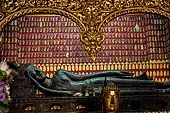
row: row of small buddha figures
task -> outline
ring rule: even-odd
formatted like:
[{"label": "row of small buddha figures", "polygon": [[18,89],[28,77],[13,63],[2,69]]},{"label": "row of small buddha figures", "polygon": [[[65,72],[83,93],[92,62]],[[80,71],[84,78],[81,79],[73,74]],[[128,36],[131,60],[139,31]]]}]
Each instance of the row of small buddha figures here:
[{"label": "row of small buddha figures", "polygon": [[31,35],[29,34],[19,33],[21,34],[17,34],[19,35],[18,38],[19,39],[29,39],[36,40],[34,39],[38,40],[37,39],[43,40],[41,39],[49,39],[50,40],[59,39],[57,40],[62,39],[68,39],[66,40],[71,39],[79,39],[80,35],[80,33],[74,33],[70,34],[66,33],[50,33],[46,34],[48,33],[44,34],[40,33],[42,34],[36,34],[32,33]]},{"label": "row of small buddha figures", "polygon": [[[3,43],[4,49],[17,49],[16,46],[17,42],[19,46],[22,46],[29,45],[30,51],[36,51],[36,48],[39,51],[41,51],[40,48],[46,48],[52,51],[53,50],[59,48],[63,48],[62,50],[67,47],[65,47],[61,46],[66,44],[70,46],[66,46],[70,48],[67,50],[72,50],[72,45],[77,45],[77,46],[82,43],[78,40],[80,35],[79,34],[71,35],[77,39],[73,38],[76,40],[72,40],[72,38],[64,40],[54,40],[56,41],[49,39],[51,40],[46,39],[40,40],[41,39],[33,40],[32,39],[30,40],[25,42],[26,38],[22,37],[22,40],[17,40],[17,38],[4,38],[4,45]],[[112,50],[116,49],[120,50],[134,50],[138,49],[145,50],[147,49],[147,45],[146,41],[148,40],[144,39],[136,39],[132,38],[130,39],[121,39],[123,40],[115,39],[108,39],[102,44],[104,44],[103,49],[106,50]],[[149,41],[148,44],[150,48],[150,51],[155,51],[153,50],[162,51],[168,52],[169,50],[169,40],[165,40],[167,41],[156,42],[158,41]],[[56,47],[46,47],[46,45],[59,45]],[[43,47],[35,47],[38,45],[45,46]],[[8,46],[6,45],[10,43],[11,43],[11,47]],[[120,44],[118,45],[111,45],[113,44]],[[23,48],[22,51],[24,51]],[[79,46],[82,47],[84,46]],[[30,47],[31,46],[33,47]]]},{"label": "row of small buddha figures", "polygon": [[[96,70],[96,71],[105,70],[136,70],[143,71],[141,70],[156,71],[160,71],[161,73],[161,69],[163,71],[169,71],[170,67],[170,63],[166,62],[159,62],[160,60],[159,61],[143,62],[127,62],[123,63],[119,62],[115,63],[116,62],[110,63],[78,63],[72,64],[74,63],[64,64],[33,64],[36,66],[42,70],[42,71],[47,72],[45,71],[49,72],[56,71],[58,69],[64,69],[70,71],[87,71],[87,70],[91,71]],[[165,59],[164,61],[166,61]]]},{"label": "row of small buddha figures", "polygon": [[117,69],[122,70],[132,70],[130,69],[134,70],[138,69],[140,70],[144,69],[153,70],[153,69],[160,70],[162,69],[165,70],[170,68],[170,63],[166,62],[138,62],[130,63],[132,62],[126,63],[121,63],[117,62],[119,63],[82,63],[76,64],[78,63],[72,64],[44,64],[46,65],[42,64],[33,64],[38,67],[45,72],[46,71],[56,71],[58,69],[64,69],[70,71],[81,71],[81,70],[83,71],[92,70],[90,71],[95,70],[119,70]]},{"label": "row of small buddha figures", "polygon": [[[106,70],[128,70],[135,71],[133,70],[140,71],[145,70],[149,71],[151,75],[156,71],[156,73],[165,73],[160,75],[169,75],[168,72],[169,74],[170,63],[168,63],[168,60],[161,60],[163,61],[157,60],[157,61],[145,62],[127,62],[123,63],[119,62],[107,63],[74,63],[74,65],[72,61],[72,63],[63,64],[52,64],[54,63],[48,64],[40,64],[34,63],[35,67],[36,66],[45,72],[52,72],[57,70],[58,69],[64,69],[70,71],[88,71],[86,70],[92,71],[97,70],[95,71]],[[29,61],[28,63],[30,63]]]},{"label": "row of small buddha figures", "polygon": [[[51,57],[35,57],[37,58],[30,57],[24,56],[26,57],[17,56],[20,58],[18,58],[15,56],[10,56],[6,57],[5,55],[0,58],[3,60],[5,60],[14,62],[16,61],[22,64],[30,63],[35,64],[72,64],[79,63],[77,64],[84,63],[90,62],[90,63],[94,62],[90,57],[88,57],[74,58],[77,56],[73,56],[73,59],[72,57],[68,58],[67,57],[65,58],[56,59]],[[134,60],[135,59],[130,59],[130,58],[126,60],[125,59],[127,58],[123,57],[120,57],[118,56],[114,58],[108,57],[110,58],[100,58],[102,57],[96,58],[96,61],[95,62],[100,62],[115,63],[120,63],[118,62],[124,63],[128,62],[143,61],[147,61],[147,59],[144,60],[140,59],[142,60],[138,60],[138,58]],[[142,56],[141,58],[143,58]],[[144,58],[146,58],[145,56]]]},{"label": "row of small buddha figures", "polygon": [[[41,47],[35,47],[37,46],[27,47],[23,46],[15,47],[15,45],[11,45],[11,47],[7,47],[7,45],[4,45],[2,46],[3,50],[1,51],[2,55],[8,56],[6,55],[15,55],[20,54],[21,57],[58,57],[66,57],[66,54],[68,54],[67,57],[78,56],[84,56],[88,54],[82,50],[84,50],[85,49],[81,46],[75,45],[74,47],[70,46],[72,47],[67,46],[67,47],[62,46],[58,47],[45,47],[47,46]],[[126,45],[124,49],[119,49],[118,46],[113,47],[109,46],[104,47],[105,50],[109,50],[105,52],[99,52],[98,56],[119,56],[129,58],[127,57],[147,56],[152,58],[154,57],[159,58],[160,56],[160,59],[167,58],[169,53],[170,53],[168,49],[170,49],[170,47],[168,48],[150,48],[149,50],[139,49],[144,46],[141,46],[143,45],[137,47],[136,44],[134,47],[136,48],[129,48],[132,46],[130,46],[127,48],[128,45]],[[13,49],[14,50],[9,50],[9,49]],[[143,59],[145,58],[141,58],[139,59]],[[116,51],[113,50],[117,49],[116,50]],[[75,54],[79,53],[78,54],[78,55]],[[10,51],[5,51],[8,50]],[[150,53],[149,55],[147,54]],[[133,59],[132,57],[131,59]]]},{"label": "row of small buddha figures", "polygon": [[66,28],[58,27],[60,28],[54,27],[53,28],[51,27],[52,28],[46,27],[42,28],[36,27],[38,28],[32,27],[34,28],[31,27],[27,28],[29,27],[25,28],[21,28],[18,30],[22,33],[57,33],[55,32],[64,33],[79,33],[80,32],[80,28],[78,27],[71,28],[67,28],[65,27]]},{"label": "row of small buddha figures", "polygon": [[[17,48],[19,52],[42,52],[47,51],[56,52],[60,51],[62,54],[63,50],[64,52],[68,52],[73,50],[74,51],[80,51],[84,50],[84,47],[82,46],[80,41],[65,40],[61,41],[56,41],[55,43],[50,40],[46,41],[46,40],[43,41],[39,40],[25,43],[23,39],[23,41],[18,41],[20,42],[15,44],[11,44],[10,43],[11,47],[8,46],[8,43],[5,43],[2,45],[3,49],[13,49],[17,51]],[[112,44],[108,45],[103,45],[103,50],[109,50],[107,51],[106,51],[106,55],[108,55],[110,53],[116,54],[117,56],[118,52],[120,55],[144,55],[148,54],[146,53],[147,51],[145,50],[148,50],[146,44],[142,45],[144,44],[127,45],[129,44],[115,45],[111,45]],[[161,47],[151,46],[150,49],[151,52],[154,53],[165,53],[169,51],[168,47],[164,48],[163,46]],[[37,43],[40,43],[41,47],[36,47],[40,44]],[[57,44],[59,46],[51,46]],[[101,53],[105,53],[104,51],[99,52]],[[23,42],[24,42],[23,44],[19,44]],[[63,46],[67,44],[68,44],[67,46]],[[46,45],[51,45],[50,47]],[[10,52],[16,52],[14,51],[10,50],[12,51]],[[29,45],[28,47],[25,45]],[[70,43],[72,45],[69,45]],[[29,41],[28,39],[27,41]],[[115,50],[116,48],[116,52]],[[135,53],[134,51],[135,49]]]},{"label": "row of small buddha figures", "polygon": [[[9,37],[4,39],[6,43],[8,39],[9,41],[11,37],[11,41],[10,41],[11,43],[14,42],[16,43],[18,41],[14,39],[18,39],[16,38],[21,39],[33,39],[31,40],[38,39],[52,39],[50,40],[55,39],[79,39],[79,34],[81,33],[70,33],[72,34],[64,33],[59,32],[61,33],[46,33],[42,34],[42,33],[40,34],[35,33],[37,34],[32,33],[30,36],[30,34],[20,33],[19,33],[16,31],[11,32],[7,31],[3,31],[2,33],[2,37]],[[12,39],[14,40],[16,41],[12,41]]]},{"label": "row of small buddha figures", "polygon": [[[22,51],[20,50],[24,47],[19,47],[19,48],[18,52],[17,50],[6,52],[8,51],[4,50],[1,52],[5,55],[15,55],[20,54],[20,57],[25,57],[23,58],[28,57],[28,58],[31,57],[35,57],[33,58],[40,57],[49,58],[49,57],[53,58],[58,57],[62,58],[63,57],[81,57],[83,56],[84,57],[89,55],[85,52],[79,52],[82,51],[78,49],[80,49],[79,46],[75,46],[74,48],[71,47],[70,49],[72,49],[69,51],[68,52],[66,47],[64,48],[65,47],[60,47],[61,52],[59,52],[59,48],[53,48],[53,50],[52,51],[47,48],[43,47],[43,48],[34,49],[37,50],[33,52],[31,51]],[[148,56],[146,51],[136,51],[138,50],[132,51],[125,50],[123,51],[106,51],[106,54],[105,52],[101,53],[99,53],[98,57],[103,57],[107,56],[111,57],[115,56],[120,57],[121,55],[122,59],[121,57],[122,61],[124,58],[126,61],[127,57],[129,60],[130,58],[133,59],[135,58],[140,59],[145,59],[143,58],[137,58],[141,56],[143,57],[146,56],[151,57],[158,56],[162,58],[164,57],[165,59],[166,54],[164,53],[159,54],[161,53],[153,54],[149,55]],[[26,49],[25,47],[25,50],[29,50],[31,49]],[[71,51],[73,48],[74,51],[73,52]],[[113,57],[112,59],[114,59]],[[118,59],[120,59],[119,57]]]},{"label": "row of small buddha figures", "polygon": [[[117,22],[126,21],[141,21],[149,19],[151,19],[151,23],[157,24],[161,23],[159,24],[165,24],[165,22],[168,22],[168,19],[164,18],[159,15],[143,14],[136,15],[132,14],[133,15],[127,14],[129,15],[118,16],[120,17],[114,18],[114,21],[119,21]],[[32,15],[28,16],[24,16],[20,18],[19,17],[19,21],[51,21],[49,22],[54,21],[71,21],[70,19],[60,15],[47,15],[49,16],[45,15]]]},{"label": "row of small buddha figures", "polygon": [[42,16],[44,15],[40,16],[36,16],[32,15],[34,16],[24,16],[20,18],[18,18],[20,22],[21,21],[46,21],[44,22],[48,21],[51,22],[52,21],[56,21],[54,22],[59,21],[72,21],[70,19],[60,15],[54,16],[53,15],[49,16]]},{"label": "row of small buddha figures", "polygon": [[[47,43],[51,45],[56,45],[65,44],[69,45],[76,44],[76,42],[80,43],[81,42],[76,40],[77,38],[78,40],[80,36],[81,35],[77,33],[73,34],[64,34],[62,33],[63,36],[58,35],[58,36],[53,34],[50,36],[46,34],[44,35],[40,34],[36,35],[38,34],[27,35],[25,34],[23,35],[19,34],[19,38],[17,38],[22,40],[16,40],[18,39],[11,36],[10,37],[10,33],[5,33],[8,34],[8,35],[9,38],[4,38],[4,43],[18,43],[20,45],[42,45],[42,44],[42,40],[38,40],[38,39],[42,39],[44,40],[43,42],[44,44]],[[123,46],[125,44],[131,44],[138,43],[138,45],[141,44],[145,44],[142,46],[146,46],[146,38],[143,37],[142,32],[139,37],[137,33],[137,37],[135,34],[123,34],[122,33],[120,37],[117,37],[118,34],[116,32],[115,34],[111,35],[113,34],[107,35],[106,33],[106,37],[112,38],[103,42],[103,44],[109,45],[113,43],[114,44],[122,44],[121,46]],[[169,36],[168,39],[165,37],[158,37],[152,38],[154,37],[148,37],[147,39],[149,42],[150,47],[152,47],[154,45],[159,45],[156,47],[167,47],[169,43],[168,44],[169,38]],[[55,38],[63,39],[67,39],[67,40],[60,40],[52,41],[52,39],[57,39]],[[31,41],[29,42],[25,42],[26,39],[28,39]],[[120,39],[116,39],[116,37],[118,38],[122,38],[122,40]],[[71,39],[75,39],[74,41]],[[140,37],[142,37],[144,38],[140,38]],[[118,48],[121,49],[120,47]],[[125,37],[123,36],[125,35]],[[168,36],[170,35],[166,35]],[[130,39],[127,39],[128,38]]]},{"label": "row of small buddha figures", "polygon": [[[112,62],[106,63],[93,63],[95,62],[87,63],[76,63],[75,61],[73,62],[68,63],[64,63],[52,64],[54,63],[48,64],[40,64],[34,63],[34,65],[38,67],[45,72],[46,71],[56,71],[58,69],[64,69],[70,71],[78,71],[97,70],[139,70],[146,70],[144,69],[151,70],[169,70],[170,66],[170,59],[168,60],[157,60],[142,62],[124,62],[126,63],[120,62],[116,62],[110,63]],[[7,58],[4,58],[5,59],[8,61]],[[0,60],[3,60],[3,57],[2,59]],[[30,63],[32,62],[27,62]]]},{"label": "row of small buddha figures", "polygon": [[[169,32],[166,33],[162,31],[163,32],[157,31],[147,31],[146,33],[144,32],[145,33],[141,32],[136,33],[132,32],[126,32],[122,33],[123,31],[122,32],[110,33],[105,32],[106,39],[107,38],[114,39],[118,38],[119,39],[136,38],[142,39],[146,39],[146,38],[150,41],[164,41],[169,39]],[[110,30],[114,30],[113,28]],[[154,34],[155,33],[157,34]]]},{"label": "row of small buddha figures", "polygon": [[[79,39],[79,33],[65,34],[67,33],[61,33],[55,34],[51,33],[45,34],[34,34],[34,33],[30,35],[30,34],[15,33],[14,31],[12,32],[4,32],[6,31],[2,32],[2,37],[10,37],[11,39],[11,40],[9,43],[11,42],[11,43],[15,42],[15,44],[17,40],[13,37],[18,37],[18,39],[33,39],[31,40],[36,39],[57,39],[55,38],[60,39]],[[165,41],[169,39],[169,35],[168,33],[166,34],[159,32],[155,34],[158,34],[158,37],[157,35],[151,36],[147,36],[146,38],[145,34],[141,33],[131,33],[127,32],[129,33],[105,33],[106,38],[114,39],[118,40],[116,38],[124,39],[131,38],[138,38],[141,40],[148,38],[147,39],[150,41],[154,42],[155,40],[155,42],[160,41]],[[8,42],[6,41],[10,39],[8,38],[4,38],[5,42]],[[13,41],[12,42],[12,38],[14,40],[16,41]],[[106,44],[108,44],[107,41]],[[75,34],[76,34],[76,38],[75,35]],[[114,42],[117,43],[119,42]]]},{"label": "row of small buddha figures", "polygon": [[[66,53],[65,56],[62,57],[61,53],[60,55],[53,55],[56,57],[45,56],[47,57],[42,56],[32,57],[26,55],[22,56],[20,55],[23,55],[18,53],[18,56],[12,55],[13,56],[9,56],[5,54],[2,55],[1,59],[4,60],[15,62],[16,61],[23,64],[29,63],[36,64],[73,64],[77,63],[79,64],[83,64],[88,62],[93,63],[94,61],[89,57],[87,55],[79,57],[77,55],[80,53],[73,54],[72,57],[69,57],[69,54]],[[102,63],[118,63],[116,64],[130,62],[134,63],[144,61],[142,62],[146,61],[147,63],[148,59],[146,56],[144,56],[136,57],[138,56],[133,57],[135,56],[130,57],[124,56],[125,57],[119,56],[116,56],[112,57],[97,57],[95,60],[95,62]],[[57,60],[56,58],[57,56]],[[58,58],[59,57],[61,58]]]},{"label": "row of small buddha figures", "polygon": [[[36,27],[32,28],[33,27],[28,28],[28,26],[26,29],[26,27],[22,29],[18,30],[22,33],[22,32],[25,33],[53,33],[57,32],[62,33],[77,33],[81,32],[81,30],[77,25],[75,28],[70,28],[72,27],[68,28],[65,27],[65,28],[60,27],[62,28],[50,27],[52,28],[44,27],[40,27],[34,28]],[[120,27],[121,28],[115,27],[115,29],[109,27],[103,32],[107,33],[118,32],[116,33],[129,32],[136,32],[136,29],[134,28],[129,28],[123,29]],[[155,29],[155,32],[154,31],[148,31],[146,35],[147,36],[149,35],[158,36],[153,33],[156,33],[157,32]],[[11,31],[14,30],[16,31],[16,28],[12,28],[10,29]],[[145,32],[145,31],[143,28],[141,32]],[[163,31],[161,34],[166,35]]]},{"label": "row of small buddha figures", "polygon": [[41,21],[36,21],[38,22],[33,21],[27,22],[23,21],[19,21],[19,23],[18,21],[19,27],[71,27],[78,26],[75,22],[71,21],[55,21],[53,22],[49,21],[51,22],[43,21],[45,22]]},{"label": "row of small buddha figures", "polygon": [[[18,57],[14,55],[10,56],[8,56],[4,54],[3,55],[1,54],[2,55],[1,59],[3,60],[12,61],[16,61],[23,64],[29,63],[36,64],[73,64],[71,63],[75,64],[75,63],[79,64],[83,64],[88,62],[93,63],[92,59],[89,57],[84,56],[79,58],[75,55],[72,55],[72,57],[68,57],[66,53],[65,58],[59,58],[57,59],[53,57],[43,57],[39,56],[35,57],[25,56],[27,55],[21,56],[23,54],[17,54],[19,55]],[[145,56],[135,57],[129,57],[123,56],[125,57],[119,56],[115,56],[113,57],[109,57],[107,58],[103,57],[99,57],[95,59],[95,62],[101,63],[105,63],[104,62],[109,64],[110,63],[115,63],[117,64],[122,63],[131,62],[135,64],[137,63],[135,62],[147,62],[149,58]],[[151,57],[150,59],[157,59],[157,56],[156,58]],[[55,57],[61,57],[57,55],[56,55]],[[159,57],[158,61],[160,59]],[[144,66],[146,67],[145,64]],[[77,52],[76,54],[78,54]]]},{"label": "row of small buddha figures", "polygon": [[125,21],[127,20],[123,21],[117,21],[115,20],[108,23],[109,28],[111,26],[119,27],[117,26],[126,27],[133,27],[137,24],[139,24],[139,26],[144,26],[144,27],[148,25],[156,25],[154,26],[155,28],[156,29],[158,25],[163,27],[166,28],[169,26],[164,22],[161,20],[161,21],[153,19],[150,19],[150,21],[142,21],[144,20],[140,21],[134,21],[136,20],[132,21],[127,21],[129,20]]},{"label": "row of small buddha figures", "polygon": [[[2,51],[1,52],[1,58],[5,60],[11,61],[15,61],[18,59],[19,62],[24,63],[30,63],[37,64],[41,63],[46,64],[60,64],[58,63],[64,64],[73,63],[77,63],[94,62],[90,59],[92,58],[86,57],[88,56],[87,53],[84,52],[80,54],[79,52],[71,53],[73,52],[61,52],[57,54],[58,53],[48,52],[32,52],[26,53],[22,52],[22,53],[15,51],[8,52],[4,50]],[[141,55],[135,56],[133,54],[133,56],[117,55],[117,52],[113,57],[109,56],[113,53],[108,52],[110,53],[104,54],[103,54],[96,58],[95,62],[107,62],[107,63],[111,62],[115,63],[114,62],[118,63],[121,62],[125,63],[128,62],[137,62],[148,61],[148,59],[153,59],[151,60],[158,59],[166,59],[169,57],[170,59],[170,54],[167,55],[163,54],[152,54],[148,56],[144,55],[146,56],[139,54]],[[104,55],[106,56],[104,57],[103,55]],[[57,60],[56,58],[57,56]]]}]

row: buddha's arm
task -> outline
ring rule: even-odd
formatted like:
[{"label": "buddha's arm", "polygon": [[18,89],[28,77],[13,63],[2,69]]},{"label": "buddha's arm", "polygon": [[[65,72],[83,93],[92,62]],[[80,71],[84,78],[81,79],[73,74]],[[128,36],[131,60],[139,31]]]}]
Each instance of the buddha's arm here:
[{"label": "buddha's arm", "polygon": [[79,75],[69,72],[65,70],[58,70],[58,73],[63,73],[69,78],[75,81],[79,81],[93,78],[102,77],[108,77],[123,78],[128,78],[134,75],[135,74],[123,71],[108,71],[98,72],[90,74],[84,75]]}]

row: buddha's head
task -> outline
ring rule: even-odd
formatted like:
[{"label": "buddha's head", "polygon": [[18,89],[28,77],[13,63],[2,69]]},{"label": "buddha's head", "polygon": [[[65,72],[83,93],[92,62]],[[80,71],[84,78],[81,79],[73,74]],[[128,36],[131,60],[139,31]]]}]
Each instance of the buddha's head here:
[{"label": "buddha's head", "polygon": [[106,113],[109,112],[113,112],[114,113],[118,112],[119,106],[119,91],[120,93],[119,89],[114,85],[116,84],[110,83],[104,88],[103,93],[103,100],[104,104],[103,102],[104,106],[104,109]]}]

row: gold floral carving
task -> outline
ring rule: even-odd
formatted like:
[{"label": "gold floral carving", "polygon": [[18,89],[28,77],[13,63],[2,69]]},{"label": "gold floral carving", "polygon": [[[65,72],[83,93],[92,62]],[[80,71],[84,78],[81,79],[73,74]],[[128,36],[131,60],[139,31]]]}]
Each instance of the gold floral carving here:
[{"label": "gold floral carving", "polygon": [[96,32],[92,30],[91,32],[91,29],[89,33],[89,31],[82,32],[81,39],[81,40],[86,46],[85,45],[85,50],[90,54],[92,59],[95,60],[97,52],[101,49],[101,43],[102,43],[104,39],[104,35],[103,32]]},{"label": "gold floral carving", "polygon": [[112,19],[123,14],[132,13],[146,12],[159,14],[164,16],[170,18],[170,0],[1,0],[0,3],[0,32],[4,25],[13,19],[28,14],[38,13],[42,13],[59,14],[67,17],[70,18],[78,24],[82,30],[81,41],[86,45],[85,48],[94,61],[96,57],[98,52],[100,51],[102,43],[105,39],[103,31],[103,27]]}]

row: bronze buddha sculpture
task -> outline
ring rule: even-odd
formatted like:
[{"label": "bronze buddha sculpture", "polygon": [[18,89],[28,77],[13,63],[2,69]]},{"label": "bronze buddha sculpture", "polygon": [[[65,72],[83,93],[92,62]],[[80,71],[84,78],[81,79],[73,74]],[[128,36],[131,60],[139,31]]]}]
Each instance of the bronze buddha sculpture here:
[{"label": "bronze buddha sculpture", "polygon": [[[44,92],[56,95],[65,96],[74,96],[74,94],[79,92],[84,93],[85,89],[88,88],[95,88],[96,93],[98,93],[100,87],[104,87],[105,82],[112,82],[117,85],[120,89],[120,94],[137,94],[137,93],[141,94],[145,93],[146,94],[157,94],[161,93],[165,94],[170,93],[170,82],[155,82],[154,80],[148,79],[146,73],[143,73],[143,74],[136,77],[132,77],[134,73],[130,73],[122,71],[106,71],[85,75],[77,75],[62,69],[56,71],[56,72],[53,76],[53,78],[49,78],[39,69],[31,64],[23,64],[20,66],[15,66],[18,73],[16,74],[24,75],[32,80],[35,85],[39,88],[39,90]],[[10,67],[14,67],[14,63],[8,63]]]}]

